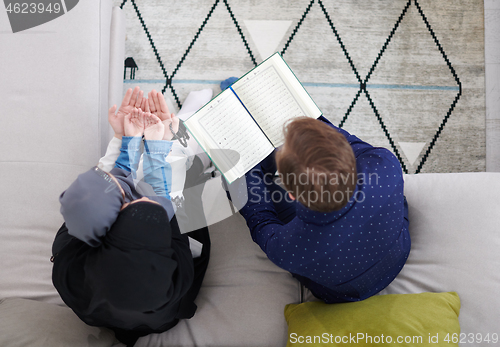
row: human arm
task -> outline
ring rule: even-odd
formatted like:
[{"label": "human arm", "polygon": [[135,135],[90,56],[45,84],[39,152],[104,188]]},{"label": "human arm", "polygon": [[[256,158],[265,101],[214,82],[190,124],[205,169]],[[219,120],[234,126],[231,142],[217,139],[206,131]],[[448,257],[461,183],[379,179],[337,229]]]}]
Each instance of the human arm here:
[{"label": "human arm", "polygon": [[170,113],[166,102],[162,94],[153,90],[148,93],[148,101],[145,105],[145,111],[149,112],[159,118],[164,125],[165,129],[163,140],[171,140],[174,136],[170,130],[170,125],[175,133],[179,130],[179,120],[174,114]]},{"label": "human arm", "polygon": [[121,140],[124,134],[124,124],[125,116],[131,113],[135,107],[145,107],[147,99],[143,97],[143,93],[138,86],[133,89],[129,88],[127,91],[117,112],[117,105],[113,105],[108,111],[108,121],[114,131],[114,135],[108,145],[105,155],[99,160],[98,167],[102,170],[108,172],[113,168],[120,154],[120,149],[122,144]]},{"label": "human arm", "polygon": [[135,108],[145,107],[147,100],[143,96],[144,92],[140,91],[140,87],[136,86],[133,90],[130,88],[128,89],[116,114],[117,105],[113,105],[108,112],[108,120],[115,134],[114,137],[121,139],[124,134],[124,125],[125,117],[131,113]]},{"label": "human arm", "polygon": [[[146,113],[150,113],[161,119],[164,126],[164,136],[159,139],[170,140],[174,137],[170,130],[170,124],[175,133],[179,130],[179,119],[170,113],[165,99],[162,94],[153,90],[148,93],[148,98],[143,99],[147,102],[140,108]],[[182,195],[182,191],[184,187],[185,172],[192,166],[194,154],[191,148],[182,146],[178,141],[174,141],[170,154],[164,159],[172,165],[172,169],[174,172],[175,182],[172,183],[177,186],[174,191],[179,193],[176,195]],[[141,179],[144,177],[143,170],[143,161],[141,160],[138,171],[138,178]]]},{"label": "human arm", "polygon": [[[228,187],[233,201],[239,198],[235,195],[242,196],[246,195],[247,201],[239,212],[245,219],[250,231],[252,238],[271,259],[279,244],[279,233],[284,227],[284,223],[279,219],[278,214],[272,201],[270,188],[272,183],[272,174],[265,172],[261,164],[257,165],[246,174],[244,178],[245,184],[238,185],[237,182],[230,185],[232,186],[236,184],[235,188]],[[274,198],[277,198],[276,194],[272,194]],[[285,198],[284,195],[279,198]]]},{"label": "human arm", "polygon": [[154,114],[148,112],[144,113],[145,123],[145,128],[144,133],[145,137],[143,163],[144,181],[152,187],[157,196],[162,196],[170,199],[170,195],[172,179],[172,170],[171,166],[165,159],[170,152],[173,144],[172,141],[167,141],[163,140],[167,131],[163,122]]},{"label": "human arm", "polygon": [[98,166],[102,171],[109,172],[114,167],[117,160],[120,154],[120,150],[122,143],[122,139],[118,139],[118,138],[114,136],[109,143],[105,154],[99,161]]},{"label": "human arm", "polygon": [[124,136],[122,138],[122,142],[119,155],[116,161],[115,167],[131,172],[135,175],[140,159],[140,146],[142,138],[141,137],[144,131],[144,117],[143,113],[140,109],[134,108],[131,112],[124,117]]}]

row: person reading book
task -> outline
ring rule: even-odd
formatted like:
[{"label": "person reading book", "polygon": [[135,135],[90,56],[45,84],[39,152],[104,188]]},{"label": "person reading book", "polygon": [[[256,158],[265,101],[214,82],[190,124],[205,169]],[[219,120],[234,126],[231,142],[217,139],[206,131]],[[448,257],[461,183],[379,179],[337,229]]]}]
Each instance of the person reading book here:
[{"label": "person reading book", "polygon": [[[181,235],[171,197],[172,181],[179,177],[172,175],[172,167],[167,160],[174,145],[173,137],[178,130],[178,120],[165,109],[164,120],[150,112],[144,112],[136,107],[148,109],[146,105],[151,101],[156,110],[162,97],[156,96],[158,103],[143,97],[138,88],[127,92],[117,114],[115,106],[110,109],[109,120],[115,132],[115,138],[121,142],[120,151],[110,172],[103,171],[99,166],[106,167],[113,154],[108,153],[99,165],[80,175],[60,197],[61,211],[65,222],[56,235],[53,246],[53,283],[65,303],[88,325],[107,327],[114,330],[118,340],[132,347],[140,336],[166,331],[176,325],[180,319],[192,318],[196,310],[195,299],[201,286],[208,263],[210,250],[210,241],[207,226]],[[142,157],[143,182],[137,183],[136,179],[141,153],[142,136],[144,136],[144,153]],[[191,239],[202,245],[201,252],[190,249]]]},{"label": "person reading book", "polygon": [[184,124],[227,181],[231,183],[242,176],[271,153],[284,142],[281,126],[292,119],[303,116],[317,118],[322,115],[321,111],[279,53],[275,53],[267,59],[238,79],[231,78],[221,83],[221,92],[203,107],[191,116],[184,119]]},{"label": "person reading book", "polygon": [[[318,298],[327,303],[357,301],[365,299],[377,293],[390,284],[403,267],[409,255],[411,242],[408,230],[408,207],[403,192],[403,180],[401,167],[395,156],[387,149],[374,147],[345,131],[334,126],[323,116],[317,119],[303,117],[294,120],[287,124],[284,131],[284,145],[253,168],[245,175],[246,185],[244,193],[248,195],[248,200],[239,212],[245,218],[253,239],[276,265],[290,272]],[[277,170],[279,178],[273,180]]]}]

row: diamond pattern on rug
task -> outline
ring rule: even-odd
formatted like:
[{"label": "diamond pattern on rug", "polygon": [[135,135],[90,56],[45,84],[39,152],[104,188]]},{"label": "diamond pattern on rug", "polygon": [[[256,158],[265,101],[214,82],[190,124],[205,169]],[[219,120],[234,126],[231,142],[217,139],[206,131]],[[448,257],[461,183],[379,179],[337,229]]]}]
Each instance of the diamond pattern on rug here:
[{"label": "diamond pattern on rug", "polygon": [[416,161],[423,149],[426,143],[424,142],[420,143],[420,142],[416,143],[408,142],[398,142],[398,143],[410,166],[414,165]]},{"label": "diamond pattern on rug", "polygon": [[[423,171],[473,171],[484,169],[484,134],[479,137],[467,168],[461,167],[457,170],[456,162],[445,152],[452,150],[450,146],[441,146],[438,153],[433,152],[451,118],[452,123],[450,132],[468,139],[470,135],[459,130],[466,123],[464,110],[474,108],[476,128],[484,127],[484,105],[478,102],[462,105],[462,84],[461,79],[427,16],[430,12],[440,31],[446,34],[448,49],[453,52],[455,59],[460,51],[454,48],[464,44],[449,42],[454,30],[460,29],[462,34],[469,28],[478,31],[480,23],[475,26],[467,22],[463,29],[456,24],[456,18],[460,18],[460,11],[451,12],[444,6],[459,6],[468,11],[473,4],[482,4],[481,0],[464,0],[468,4],[457,5],[449,0],[444,4],[423,0],[360,1],[354,4],[349,0],[300,0],[277,3],[260,0],[255,0],[250,3],[234,0],[199,0],[194,7],[170,1],[166,7],[160,0],[124,0],[121,4],[130,23],[127,35],[127,55],[134,58],[139,68],[136,74],[137,81],[126,80],[126,87],[131,83],[161,90],[172,97],[179,107],[189,91],[208,87],[217,90],[217,83],[230,76],[241,76],[272,52],[282,47],[281,53],[325,115],[333,122],[374,145],[388,148],[397,156],[405,173],[420,173],[430,159],[432,163]],[[471,60],[471,67],[463,68],[463,61],[458,60],[461,73],[470,78],[474,68],[482,69],[474,82],[473,93],[480,94],[480,79],[484,77],[484,62],[479,51]],[[406,156],[401,143],[425,143],[424,149]],[[455,115],[457,104],[460,109],[458,120]],[[455,148],[452,156],[459,155]]]},{"label": "diamond pattern on rug", "polygon": [[284,38],[293,21],[258,20],[246,20],[244,23],[260,55],[261,60],[263,60],[275,53],[279,48],[280,43]]}]

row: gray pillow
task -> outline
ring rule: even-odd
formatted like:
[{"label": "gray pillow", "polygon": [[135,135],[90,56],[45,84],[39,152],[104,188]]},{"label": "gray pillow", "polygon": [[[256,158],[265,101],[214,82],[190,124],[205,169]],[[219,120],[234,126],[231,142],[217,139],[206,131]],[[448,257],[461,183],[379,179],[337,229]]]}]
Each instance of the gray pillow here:
[{"label": "gray pillow", "polygon": [[89,326],[80,320],[71,309],[43,302],[18,298],[0,299],[0,346],[16,347],[20,346],[29,347],[33,346],[42,347],[84,347],[104,347],[111,346],[116,343],[114,334],[111,330]]}]

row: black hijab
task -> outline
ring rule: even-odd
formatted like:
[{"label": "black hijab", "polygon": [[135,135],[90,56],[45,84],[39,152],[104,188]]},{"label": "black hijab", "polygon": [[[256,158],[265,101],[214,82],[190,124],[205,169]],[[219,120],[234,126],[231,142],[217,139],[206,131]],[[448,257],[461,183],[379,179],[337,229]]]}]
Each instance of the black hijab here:
[{"label": "black hijab", "polygon": [[63,217],[71,235],[94,247],[99,246],[102,238],[108,231],[117,218],[121,208],[124,202],[124,198],[117,184],[110,175],[96,167],[78,176],[76,180],[71,184],[67,190],[62,193],[59,199],[61,204],[60,211]]},{"label": "black hijab", "polygon": [[[96,219],[94,213],[100,215],[102,211],[116,211],[116,207],[121,204],[121,192],[117,189],[112,189],[109,182],[90,170],[74,184],[73,189],[68,189],[61,198],[62,205],[68,207],[68,201],[79,200],[72,192],[82,192],[83,182],[94,181],[98,176],[102,181],[96,180],[98,188],[88,190],[97,194],[82,197],[84,202],[75,203],[84,206],[89,215],[82,214],[82,209],[72,214],[69,208],[62,208],[63,216],[68,219],[58,232],[53,247],[54,262],[53,273],[53,283],[65,303],[87,324],[146,333],[159,332],[174,325],[178,319],[191,318],[194,314],[196,307],[193,302],[183,302],[183,298],[192,285],[194,273],[193,261],[187,236],[181,235],[175,216],[170,221],[166,210],[163,206],[150,202],[139,202],[131,204],[117,213],[112,222],[106,218],[102,220]],[[97,246],[70,235],[88,235],[89,229],[96,236]],[[140,197],[132,186],[131,199]],[[111,204],[101,204],[100,197],[106,201]],[[120,182],[126,177],[118,177]]]}]

